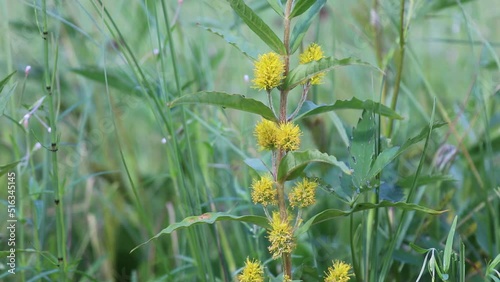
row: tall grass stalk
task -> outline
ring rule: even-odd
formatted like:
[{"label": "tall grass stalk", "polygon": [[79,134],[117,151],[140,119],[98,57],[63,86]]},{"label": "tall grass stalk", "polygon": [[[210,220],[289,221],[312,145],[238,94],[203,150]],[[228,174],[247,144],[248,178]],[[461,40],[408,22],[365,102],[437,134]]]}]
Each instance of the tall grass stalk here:
[{"label": "tall grass stalk", "polygon": [[[182,107],[181,112],[181,120],[184,131],[187,137],[186,139],[188,154],[187,162],[190,168],[194,184],[194,189],[189,189],[190,193],[187,190],[183,189],[185,196],[190,196],[191,200],[190,203],[191,211],[195,214],[201,214],[201,208],[199,188],[203,187],[207,187],[207,185],[202,186],[195,174],[198,169],[195,167],[193,149],[191,144],[190,135],[190,131],[186,121],[186,112]],[[203,235],[202,230],[208,227],[199,227],[194,230],[194,232],[189,232],[190,237],[189,244],[192,248],[193,254],[197,257],[197,261],[204,269],[198,267],[200,279],[208,279],[206,278],[214,279],[212,268],[207,264],[202,262],[209,261],[208,252],[203,250],[209,250],[208,246],[207,237]],[[177,97],[182,96],[182,91],[180,83],[179,74],[176,57],[174,41],[172,35],[168,13],[165,1],[161,1],[162,12],[164,19],[170,52],[176,88]],[[163,63],[163,70],[166,71],[164,61]],[[183,176],[180,180],[184,181]],[[183,187],[187,187],[185,183]]]},{"label": "tall grass stalk", "polygon": [[[65,220],[63,203],[64,193],[64,187],[60,187],[59,179],[58,160],[58,154],[59,144],[57,128],[57,120],[56,111],[54,105],[54,101],[53,80],[56,74],[56,63],[51,78],[51,70],[49,64],[49,39],[47,8],[46,0],[42,1],[43,22],[42,37],[44,41],[44,76],[45,88],[48,97],[47,102],[49,105],[49,118],[50,138],[51,142],[49,150],[51,156],[52,166],[51,179],[52,177],[52,185],[54,188],[54,200],[56,216],[56,233],[57,255],[57,265],[59,269],[59,281],[66,281],[67,277],[67,267],[68,263],[67,258]],[[55,53],[55,59],[58,56]],[[57,62],[57,59],[53,60]]]},{"label": "tall grass stalk", "polygon": [[[400,7],[400,19],[399,42],[399,62],[397,70],[396,75],[390,107],[395,111],[399,95],[399,91],[401,82],[404,62],[405,52],[406,29],[405,20],[405,6],[406,0],[401,0]],[[393,128],[393,119],[389,119],[389,123],[387,129],[386,136],[390,138],[392,136]]]},{"label": "tall grass stalk", "polygon": [[[409,223],[407,216],[410,212],[403,210],[401,214],[396,233],[394,235],[389,243],[389,247],[382,261],[382,268],[379,274],[378,279],[379,282],[384,282],[387,274],[393,262],[392,257],[394,250],[397,246],[398,242],[398,238],[402,232]],[[433,107],[429,124],[429,130],[425,140],[424,146],[421,154],[417,170],[413,179],[411,187],[408,193],[406,203],[413,203],[414,198],[413,196],[417,187],[417,182],[425,162],[426,154],[429,143],[430,138],[433,130],[434,120],[435,114],[436,100],[434,100]]]}]

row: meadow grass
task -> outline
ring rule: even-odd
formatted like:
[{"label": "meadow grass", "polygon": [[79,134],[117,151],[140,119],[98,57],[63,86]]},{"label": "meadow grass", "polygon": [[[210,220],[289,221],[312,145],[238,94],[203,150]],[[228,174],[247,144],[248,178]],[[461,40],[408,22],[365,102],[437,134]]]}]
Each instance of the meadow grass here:
[{"label": "meadow grass", "polygon": [[[235,281],[248,257],[261,261],[269,281],[283,281],[281,259],[273,260],[268,251],[269,241],[265,229],[247,222],[221,221],[179,229],[132,250],[172,224],[187,217],[226,211],[233,215],[266,216],[261,208],[251,202],[251,180],[257,176],[255,158],[271,162],[272,153],[260,150],[253,135],[258,116],[214,105],[170,106],[175,99],[201,91],[239,93],[267,104],[266,92],[252,88],[254,57],[271,51],[233,11],[227,1],[1,1],[0,5],[0,82],[15,70],[15,74],[0,85],[0,204],[1,281]],[[425,263],[448,269],[449,281],[498,281],[500,257],[500,182],[499,77],[500,17],[494,1],[373,1],[328,1],[312,22],[297,53],[301,53],[310,42],[319,43],[326,54],[337,58],[356,57],[374,67],[351,65],[328,72],[320,85],[311,87],[308,99],[317,104],[329,104],[354,97],[390,106],[405,119],[395,121],[374,114],[374,138],[365,144],[376,144],[376,155],[402,144],[423,131],[421,138],[376,175],[377,186],[362,192],[350,189],[339,167],[314,164],[307,167],[306,174],[319,179],[315,205],[303,210],[303,220],[328,209],[347,211],[358,208],[353,202],[377,204],[383,199],[412,203],[445,213],[434,215],[396,207],[368,209],[318,223],[296,238],[297,245],[290,258],[294,280],[320,281],[334,259],[352,264],[352,281],[416,281],[432,281],[430,271],[421,267]],[[359,134],[361,110],[338,110],[297,121],[303,133],[301,149],[319,149],[352,166],[353,137]],[[16,246],[15,274],[9,273],[9,181],[11,173],[15,173]],[[251,0],[245,2],[283,39],[283,20],[269,5],[280,1]],[[294,111],[302,93],[296,88],[288,94],[288,113]],[[290,65],[298,66],[298,55],[290,58]],[[218,29],[226,34],[226,40],[216,34]],[[225,40],[247,51],[245,55]]]}]

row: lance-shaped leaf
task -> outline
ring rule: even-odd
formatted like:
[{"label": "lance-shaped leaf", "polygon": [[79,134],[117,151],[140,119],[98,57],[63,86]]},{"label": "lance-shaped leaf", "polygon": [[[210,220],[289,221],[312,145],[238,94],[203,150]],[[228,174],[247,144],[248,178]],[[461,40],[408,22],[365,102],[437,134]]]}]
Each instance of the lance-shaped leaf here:
[{"label": "lance-shaped leaf", "polygon": [[325,210],[315,215],[305,222],[296,232],[297,236],[306,232],[312,225],[320,223],[338,217],[349,215],[356,212],[361,211],[372,209],[389,207],[393,207],[398,208],[404,210],[410,210],[427,213],[427,214],[436,215],[446,212],[447,211],[438,211],[425,207],[415,204],[408,203],[402,202],[397,202],[383,201],[377,204],[371,203],[361,203],[357,204],[351,209],[346,211],[335,209],[331,209]]},{"label": "lance-shaped leaf", "polygon": [[333,156],[321,152],[317,150],[309,150],[303,151],[289,152],[281,161],[278,171],[278,181],[284,181],[294,179],[300,175],[307,165],[313,162],[319,162],[334,165],[340,168],[343,172],[347,174],[351,174],[351,170],[347,167],[345,163],[339,161]]},{"label": "lance-shaped leaf", "polygon": [[350,166],[353,170],[353,183],[356,188],[369,188],[371,179],[368,176],[375,153],[375,121],[372,112],[365,110],[362,115],[352,133],[352,141],[350,147],[351,158],[349,160]]},{"label": "lance-shaped leaf", "polygon": [[269,227],[268,219],[266,217],[258,216],[237,216],[229,214],[225,212],[211,212],[196,216],[191,216],[186,218],[180,222],[175,223],[170,225],[148,240],[132,249],[131,252],[159,237],[164,234],[169,234],[177,230],[189,227],[194,225],[201,224],[212,224],[219,221],[234,221],[243,222],[251,224],[254,224],[263,228],[268,229]]},{"label": "lance-shaped leaf", "polygon": [[249,41],[238,37],[226,31],[215,27],[212,27],[199,23],[197,25],[214,34],[224,39],[228,43],[233,46],[237,49],[244,55],[253,60],[257,58],[259,52],[255,52],[255,47],[249,45]]},{"label": "lance-shaped leaf", "polygon": [[375,102],[371,100],[366,100],[362,101],[354,97],[349,100],[337,100],[334,104],[322,105],[317,105],[310,101],[306,101],[303,105],[297,116],[293,119],[296,120],[306,117],[336,110],[347,109],[368,110],[386,117],[399,120],[404,119],[400,115],[390,108],[382,104]]},{"label": "lance-shaped leaf", "polygon": [[284,17],[283,7],[280,4],[280,0],[267,0],[267,1],[271,7],[276,13],[282,17]]},{"label": "lance-shaped leaf", "polygon": [[446,240],[445,248],[443,256],[443,272],[447,274],[450,267],[450,263],[451,259],[454,236],[456,230],[457,220],[457,216],[455,216],[454,220],[451,227]]},{"label": "lance-shaped leaf", "polygon": [[216,105],[224,107],[243,111],[260,115],[264,118],[272,121],[276,121],[276,117],[271,109],[261,102],[253,99],[247,98],[245,96],[237,94],[230,94],[222,92],[217,92],[204,91],[196,93],[185,95],[174,100],[167,105],[171,107],[182,104],[205,104]]},{"label": "lance-shaped leaf", "polygon": [[303,39],[313,20],[318,13],[325,4],[327,0],[318,0],[314,2],[316,2],[310,9],[305,16],[301,17],[295,25],[291,35],[291,54],[295,53],[295,52],[300,46]]},{"label": "lance-shaped leaf", "polygon": [[301,64],[292,70],[286,78],[283,84],[282,89],[292,89],[299,84],[307,80],[320,73],[326,72],[338,67],[352,65],[359,65],[372,66],[368,63],[354,58],[346,58],[339,60],[332,57],[327,57],[321,59],[317,61],[313,61],[306,64]]},{"label": "lance-shaped leaf", "polygon": [[2,91],[4,87],[10,79],[16,72],[17,71],[14,71],[8,75],[1,81],[0,82],[0,92]]},{"label": "lance-shaped leaf", "polygon": [[284,55],[286,52],[284,45],[277,35],[273,31],[252,9],[245,4],[243,0],[227,0],[233,9],[248,26],[251,30],[267,44],[271,49],[279,54]]},{"label": "lance-shaped leaf", "polygon": [[297,0],[290,15],[290,18],[292,18],[300,15],[307,11],[315,2],[316,4],[316,0]]},{"label": "lance-shaped leaf", "polygon": [[21,160],[10,163],[9,164],[0,166],[0,176],[4,175],[5,174],[16,167],[21,161]]},{"label": "lance-shaped leaf", "polygon": [[[367,179],[371,179],[381,172],[383,168],[404,152],[411,146],[425,139],[429,133],[429,125],[423,128],[419,134],[409,139],[400,147],[393,147],[385,150],[379,154],[373,165],[367,175]],[[439,128],[447,123],[439,122],[433,125],[432,129]]]},{"label": "lance-shaped leaf", "polygon": [[96,82],[109,85],[109,86],[126,93],[129,93],[137,87],[132,80],[128,79],[126,75],[122,71],[115,69],[107,69],[106,72],[102,68],[95,66],[97,67],[87,67],[75,69],[71,69],[71,71]]}]

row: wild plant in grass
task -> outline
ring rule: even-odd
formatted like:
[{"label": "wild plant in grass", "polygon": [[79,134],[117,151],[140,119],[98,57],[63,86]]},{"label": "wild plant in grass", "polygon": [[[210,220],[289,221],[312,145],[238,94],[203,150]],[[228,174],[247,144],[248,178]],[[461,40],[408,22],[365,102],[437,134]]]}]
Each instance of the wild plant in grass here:
[{"label": "wild plant in grass", "polygon": [[[211,104],[260,115],[263,119],[256,124],[254,132],[257,146],[263,151],[271,151],[272,157],[265,170],[253,167],[259,174],[253,180],[249,191],[252,201],[263,208],[264,216],[247,215],[238,216],[223,212],[209,213],[189,217],[182,221],[169,226],[151,239],[197,223],[213,223],[217,221],[230,220],[250,223],[265,229],[268,242],[267,250],[271,259],[280,261],[282,267],[275,270],[277,275],[273,278],[270,272],[264,273],[262,264],[255,258],[247,258],[244,269],[236,277],[241,281],[264,281],[266,273],[272,279],[287,281],[301,278],[294,271],[292,255],[298,244],[300,235],[305,234],[312,225],[341,216],[351,216],[350,236],[354,237],[353,213],[365,210],[376,210],[382,207],[396,207],[405,210],[413,210],[435,214],[439,213],[411,203],[411,196],[404,202],[383,201],[380,197],[380,174],[382,169],[413,144],[422,140],[428,141],[434,123],[399,147],[392,147],[382,151],[380,132],[377,128],[377,114],[393,119],[402,119],[394,110],[371,100],[362,101],[354,98],[325,105],[317,105],[308,100],[310,88],[326,79],[325,73],[335,68],[354,64],[368,66],[369,64],[354,58],[337,59],[326,56],[319,43],[308,44],[298,56],[299,64],[295,66],[290,65],[290,59],[303,44],[302,40],[311,22],[309,19],[316,15],[326,2],[309,0],[287,1],[283,6],[273,5],[274,10],[283,18],[283,40],[242,0],[228,0],[229,4],[243,21],[271,50],[254,58],[254,70],[253,87],[265,92],[267,105],[257,100],[240,95],[213,91],[206,91],[182,96],[169,103],[170,108],[182,104]],[[364,111],[353,133],[348,164],[329,154],[313,149],[301,150],[301,139],[304,135],[300,128],[300,119],[339,109],[354,109]],[[342,174],[343,180],[340,189],[334,189],[334,193],[350,207],[346,210],[328,209],[313,215],[307,214],[308,208],[315,204],[317,189],[323,181],[321,177],[313,178],[308,175],[307,168],[310,163],[322,163],[336,166]],[[359,280],[364,280],[354,238],[351,243],[351,256],[352,266],[333,257],[333,263],[325,273],[318,273],[318,279],[326,281],[348,281],[354,274]],[[294,88],[300,88],[300,100],[295,105],[289,105],[288,94]],[[378,271],[378,253],[373,253],[374,267],[366,260],[364,267],[371,270],[371,276]],[[376,191],[376,196],[371,202],[359,203],[361,195]],[[388,248],[392,253],[396,239],[391,239]],[[297,22],[292,31],[292,21],[297,18]],[[368,221],[369,225],[377,226],[377,222]],[[243,50],[231,40],[231,44]],[[274,103],[280,105],[275,109]]]}]

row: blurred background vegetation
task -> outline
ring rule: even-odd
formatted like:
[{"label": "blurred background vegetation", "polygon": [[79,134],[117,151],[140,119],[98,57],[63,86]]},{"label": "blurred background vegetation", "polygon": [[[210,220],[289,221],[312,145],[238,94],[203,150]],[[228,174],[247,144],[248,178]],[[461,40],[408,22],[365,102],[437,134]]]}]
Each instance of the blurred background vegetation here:
[{"label": "blurred background vegetation", "polygon": [[[252,132],[258,116],[212,106],[167,107],[167,103],[178,96],[203,90],[227,91],[266,101],[265,95],[251,88],[253,61],[249,58],[270,51],[241,22],[225,1],[190,0],[180,1],[117,1],[104,1],[107,15],[98,1],[48,1],[49,59],[53,80],[59,139],[58,163],[60,187],[64,188],[64,209],[70,281],[232,281],[248,256],[264,261],[268,272],[276,275],[279,264],[270,260],[265,233],[255,226],[229,222],[180,230],[170,236],[164,236],[131,253],[131,249],[150,238],[170,224],[189,216],[211,211],[229,211],[234,214],[262,214],[262,210],[251,203],[249,189],[253,172],[243,161],[260,156]],[[436,100],[436,119],[449,123],[434,132],[426,153],[423,175],[440,172],[443,179],[419,186],[419,205],[448,211],[440,216],[414,215],[408,224],[401,248],[395,251],[387,281],[414,281],[419,273],[425,256],[411,251],[408,242],[442,250],[453,218],[458,215],[457,233],[465,245],[467,281],[483,281],[487,265],[500,251],[500,172],[500,78],[499,74],[500,14],[496,1],[421,0],[414,3],[415,13],[411,19],[397,110],[406,119],[395,122],[394,132],[388,142],[399,145],[429,123],[433,105]],[[0,95],[0,166],[21,162],[1,169],[17,172],[18,246],[17,275],[9,276],[3,263],[1,278],[5,281],[49,281],[57,279],[54,192],[47,126],[49,116],[47,99],[36,109],[37,102],[45,96],[41,1],[0,1],[0,79],[16,71]],[[386,71],[387,90],[381,72],[371,68],[356,66],[341,68],[329,73],[323,83],[313,89],[312,100],[320,104],[353,97],[378,101],[385,90],[390,98],[398,64],[399,13],[400,1],[389,0],[351,1],[329,0],[314,21],[303,43],[318,42],[327,56],[359,58]],[[303,281],[317,281],[334,258],[349,261],[352,247],[363,253],[365,241],[361,235],[360,246],[351,246],[346,217],[316,225],[299,242],[293,263]],[[347,162],[349,154],[346,141],[361,112],[345,110],[305,120],[299,124],[304,133],[302,148],[317,148]],[[424,144],[419,144],[395,161],[385,175],[404,193],[410,185],[403,180],[415,173]],[[328,208],[348,208],[331,191],[338,181],[338,171],[315,166],[310,173],[324,179],[325,184],[311,213]],[[281,36],[283,25],[266,0],[248,0],[248,4]],[[208,28],[241,38],[251,52],[246,56]],[[390,234],[399,211],[387,210],[385,226],[380,228],[382,243]],[[6,210],[6,178],[3,174],[0,189],[1,209]],[[1,251],[6,250],[6,221],[1,211]],[[354,219],[361,223],[367,215],[359,212]],[[293,91],[289,98],[299,100],[300,93]]]}]

